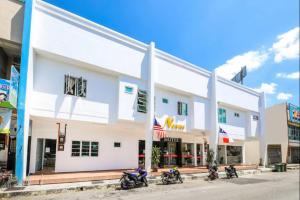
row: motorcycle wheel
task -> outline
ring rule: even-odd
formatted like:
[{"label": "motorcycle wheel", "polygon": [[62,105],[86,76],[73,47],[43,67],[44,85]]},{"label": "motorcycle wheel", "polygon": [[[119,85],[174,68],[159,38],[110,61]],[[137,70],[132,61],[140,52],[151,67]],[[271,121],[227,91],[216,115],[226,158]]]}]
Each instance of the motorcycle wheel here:
[{"label": "motorcycle wheel", "polygon": [[179,183],[183,183],[182,177],[179,175],[178,180],[181,182]]},{"label": "motorcycle wheel", "polygon": [[166,184],[170,183],[168,181],[168,179],[166,176],[162,176],[162,183],[166,185]]},{"label": "motorcycle wheel", "polygon": [[146,178],[142,179],[144,180],[144,183],[146,187],[148,187],[148,183]]},{"label": "motorcycle wheel", "polygon": [[128,185],[124,182],[126,181],[122,181],[121,183],[121,187],[124,191],[125,190],[129,189]]}]

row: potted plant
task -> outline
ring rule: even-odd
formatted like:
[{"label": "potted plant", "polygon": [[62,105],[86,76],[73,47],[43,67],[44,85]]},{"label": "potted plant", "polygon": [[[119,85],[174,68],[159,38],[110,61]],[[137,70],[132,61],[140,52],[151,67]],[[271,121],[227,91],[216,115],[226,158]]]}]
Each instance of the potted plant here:
[{"label": "potted plant", "polygon": [[207,153],[206,161],[207,165],[207,168],[210,168],[208,167],[213,165],[214,155],[214,151],[211,149],[209,149]]},{"label": "potted plant", "polygon": [[152,150],[152,160],[153,172],[157,172],[158,170],[158,165],[160,161],[160,148],[158,147],[153,147]]}]

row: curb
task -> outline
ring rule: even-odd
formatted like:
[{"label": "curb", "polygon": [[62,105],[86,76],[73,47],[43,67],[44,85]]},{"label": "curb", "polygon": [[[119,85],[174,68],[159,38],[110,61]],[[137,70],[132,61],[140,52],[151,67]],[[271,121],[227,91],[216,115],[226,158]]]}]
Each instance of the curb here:
[{"label": "curb", "polygon": [[[50,194],[55,193],[60,193],[68,191],[81,191],[95,189],[100,189],[117,188],[119,185],[119,179],[115,179],[113,180],[99,181],[95,183],[93,182],[82,182],[77,184],[73,186],[64,187],[63,184],[57,184],[61,186],[60,187],[60,188],[39,189],[27,190],[19,190],[17,189],[22,189],[22,187],[16,187],[16,190],[12,191],[6,191],[0,192],[0,199],[5,198],[13,197],[22,195],[23,196],[29,196],[33,195],[33,196]],[[195,174],[182,174],[182,179],[186,181],[191,180],[205,179],[208,175],[208,173],[199,173]],[[256,170],[246,170],[238,171],[238,175],[241,176],[254,174],[258,174],[266,172],[271,172],[272,170],[266,170],[258,169]],[[161,183],[161,179],[159,175],[154,177],[149,177],[148,179],[148,183],[151,184],[156,184]],[[225,172],[219,172],[219,177],[221,178],[225,178],[226,176]]]}]

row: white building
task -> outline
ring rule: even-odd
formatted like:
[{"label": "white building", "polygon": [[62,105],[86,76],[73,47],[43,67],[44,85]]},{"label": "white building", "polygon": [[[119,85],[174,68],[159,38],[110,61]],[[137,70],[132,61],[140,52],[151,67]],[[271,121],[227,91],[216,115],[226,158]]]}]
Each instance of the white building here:
[{"label": "white building", "polygon": [[[24,135],[24,149],[30,148],[29,172],[34,173],[41,170],[49,170],[58,172],[84,171],[135,168],[145,156],[146,169],[150,169],[152,144],[159,146],[164,153],[161,165],[177,165],[181,166],[192,165],[204,165],[207,145],[216,151],[218,146],[220,163],[258,164],[260,159],[259,138],[263,130],[264,95],[236,83],[224,79],[211,72],[156,49],[154,43],[145,44],[49,4],[41,1],[33,1],[32,13],[25,106]],[[166,129],[167,138],[159,140],[152,130],[154,117]],[[219,128],[225,130],[235,142],[224,145],[218,136]],[[27,159],[27,152],[23,151],[23,159]],[[31,142],[27,148],[27,137]],[[26,165],[23,165],[23,174],[26,170]],[[57,136],[65,133],[65,138]],[[60,137],[61,143],[57,142]]]}]

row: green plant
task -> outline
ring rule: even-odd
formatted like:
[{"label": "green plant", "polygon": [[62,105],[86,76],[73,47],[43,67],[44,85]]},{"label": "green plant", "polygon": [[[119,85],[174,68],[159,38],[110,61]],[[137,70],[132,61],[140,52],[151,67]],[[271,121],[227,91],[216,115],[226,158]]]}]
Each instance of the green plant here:
[{"label": "green plant", "polygon": [[160,163],[160,148],[158,147],[153,147],[152,150],[152,163],[154,168],[157,168],[159,163]]},{"label": "green plant", "polygon": [[207,156],[206,161],[208,166],[212,166],[213,165],[214,157],[214,151],[211,149],[209,149],[207,153]]}]

